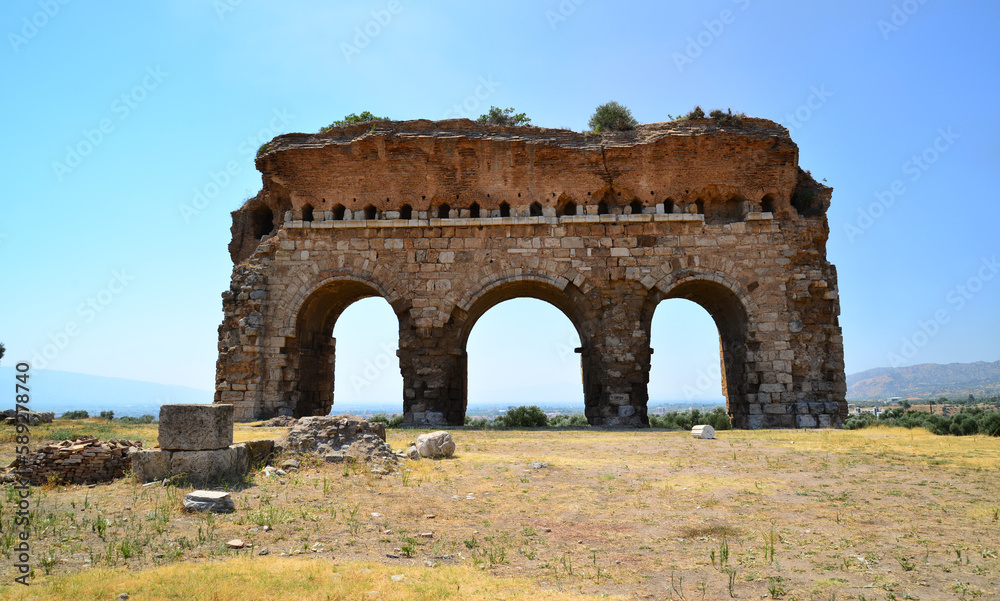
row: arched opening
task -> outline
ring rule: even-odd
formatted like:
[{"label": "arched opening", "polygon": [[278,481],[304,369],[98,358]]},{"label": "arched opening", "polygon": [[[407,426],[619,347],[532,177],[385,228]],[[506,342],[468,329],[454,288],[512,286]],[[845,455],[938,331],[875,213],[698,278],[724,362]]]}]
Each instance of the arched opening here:
[{"label": "arched opening", "polygon": [[708,205],[706,217],[706,223],[719,224],[736,222],[742,220],[744,203],[741,198],[734,196],[722,201],[716,200]]},{"label": "arched opening", "polygon": [[649,411],[650,415],[669,411],[680,411],[707,405],[725,405],[725,396],[722,390],[722,380],[718,329],[709,313],[694,302],[683,299],[666,299],[656,307],[650,330],[650,345],[655,351],[652,356],[648,388],[649,392]]},{"label": "arched opening", "polygon": [[631,214],[634,215],[642,214],[643,210],[643,205],[638,199],[634,199],[629,205]]},{"label": "arched opening", "polygon": [[697,214],[705,215],[705,202],[701,199],[697,199],[695,203]]},{"label": "arched opening", "polygon": [[253,233],[253,237],[257,239],[261,239],[273,232],[274,228],[274,217],[270,208],[266,205],[261,204],[252,212]]},{"label": "arched opening", "polygon": [[313,221],[313,208],[311,204],[306,204],[302,210],[302,221],[309,222]]},{"label": "arched opening", "polygon": [[773,197],[769,194],[763,197],[761,201],[761,211],[767,213],[775,213],[775,203]]},{"label": "arched opening", "polygon": [[[691,403],[698,398],[709,401],[721,391],[734,428],[748,428],[750,423],[748,394],[752,391],[747,372],[747,358],[757,351],[758,344],[748,338],[748,316],[742,301],[730,288],[717,282],[693,276],[670,287],[666,293],[657,293],[650,299],[652,304],[647,317],[652,323],[653,315],[663,313],[664,324],[668,329],[665,338],[663,330],[651,333],[651,345],[655,351],[652,361],[653,369],[650,376],[651,398],[682,395],[681,402]],[[656,372],[659,368],[665,370],[668,378],[677,371],[672,367],[685,359],[676,353],[681,353],[695,362],[684,367],[691,376],[686,376],[686,381],[666,383]],[[675,324],[674,319],[680,319],[672,335],[669,328]],[[684,299],[686,303],[670,299]]]},{"label": "arched opening", "polygon": [[403,412],[402,397],[403,383],[397,355],[399,340],[399,324],[391,306],[382,297],[370,297],[356,301],[344,310],[334,325],[333,336],[338,354],[334,372],[334,392],[336,403],[334,408],[337,413],[367,414],[382,411],[390,414]]},{"label": "arched opening", "polygon": [[447,219],[450,217],[450,213],[451,209],[449,204],[445,203],[438,206],[437,217],[440,219]]},{"label": "arched opening", "polygon": [[668,214],[674,213],[675,209],[675,202],[672,198],[667,198],[664,202],[664,212]]},{"label": "arched opening", "polygon": [[346,210],[345,206],[341,204],[338,204],[334,206],[332,211],[334,220],[344,220]]},{"label": "arched opening", "polygon": [[480,218],[480,205],[475,202],[470,205],[469,214],[470,218]]},{"label": "arched opening", "polygon": [[293,417],[329,414],[334,405],[334,394],[336,389],[338,405],[356,406],[360,402],[367,407],[393,407],[396,412],[402,411],[402,383],[396,351],[399,338],[399,320],[376,287],[353,279],[327,283],[312,293],[301,305],[296,320],[296,335],[286,350],[290,366],[295,372],[288,383],[289,409]]},{"label": "arched opening", "polygon": [[413,208],[408,204],[404,204],[400,210],[400,218],[406,220],[412,219]]},{"label": "arched opening", "polygon": [[369,204],[369,205],[365,206],[363,210],[364,219],[369,220],[376,219],[377,215],[377,210],[373,205]]},{"label": "arched opening", "polygon": [[533,217],[538,217],[542,216],[542,206],[537,201],[532,203],[529,207],[529,215]]},{"label": "arched opening", "polygon": [[477,319],[466,342],[468,395],[467,415],[473,416],[489,407],[537,405],[550,413],[581,414],[585,412],[580,356],[575,350],[582,346],[578,332],[568,317],[553,304],[532,298],[518,298],[496,303]]},{"label": "arched opening", "polygon": [[577,206],[575,202],[571,201],[567,201],[562,207],[560,213],[561,216],[575,216],[577,213]]},{"label": "arched opening", "polygon": [[609,214],[609,209],[608,204],[604,201],[600,201],[598,204],[598,215],[604,215]]},{"label": "arched opening", "polygon": [[499,211],[500,217],[510,217],[510,205],[506,202],[502,202],[499,206]]}]

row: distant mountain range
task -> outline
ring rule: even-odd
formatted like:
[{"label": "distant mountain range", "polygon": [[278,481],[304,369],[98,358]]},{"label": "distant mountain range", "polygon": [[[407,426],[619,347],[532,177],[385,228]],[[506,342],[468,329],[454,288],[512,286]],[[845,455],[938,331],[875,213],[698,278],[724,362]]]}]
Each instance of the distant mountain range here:
[{"label": "distant mountain range", "polygon": [[929,399],[935,399],[939,397],[964,398],[971,394],[977,396],[1000,396],[1000,361],[991,363],[985,362],[941,364],[925,364],[896,368],[876,368],[847,376],[847,398],[851,400],[869,400],[895,397]]},{"label": "distant mountain range", "polygon": [[[68,410],[86,410],[94,416],[101,411],[111,410],[118,416],[139,416],[146,414],[158,416],[160,404],[211,403],[213,392],[188,387],[162,384],[52,370],[31,370],[28,384],[31,398],[28,406],[35,411],[51,411],[59,415]],[[13,383],[16,372],[14,366],[2,366],[0,370],[0,381],[5,385]],[[12,399],[5,396],[1,409],[14,408],[7,405]]]}]

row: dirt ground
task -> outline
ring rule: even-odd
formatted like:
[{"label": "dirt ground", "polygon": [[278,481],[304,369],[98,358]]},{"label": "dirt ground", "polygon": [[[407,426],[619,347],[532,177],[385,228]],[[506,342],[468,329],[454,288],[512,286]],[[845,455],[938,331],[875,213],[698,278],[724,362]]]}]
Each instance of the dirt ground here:
[{"label": "dirt ground", "polygon": [[[95,486],[47,486],[33,489],[32,548],[35,596],[62,589],[100,569],[104,580],[175,564],[199,565],[217,561],[284,562],[317,561],[332,566],[387,566],[413,574],[453,568],[468,569],[469,579],[528,580],[544,599],[547,591],[635,599],[924,599],[1000,599],[1000,438],[935,436],[921,430],[876,428],[858,431],[726,431],[713,440],[696,440],[683,432],[574,430],[491,431],[455,430],[456,458],[402,463],[400,473],[384,476],[307,457],[298,471],[270,477],[258,471],[231,489],[238,511],[225,515],[186,514],[180,503],[190,488],[144,486],[130,478]],[[16,501],[8,484],[0,501],[1,598],[26,598],[24,587],[9,586],[17,574],[7,540]],[[388,442],[400,449],[421,432],[390,429]],[[237,440],[277,433],[238,425]],[[14,442],[0,444],[0,459],[10,459]],[[238,538],[247,545],[243,550],[227,549],[226,542]],[[155,439],[155,425],[131,435]]]}]

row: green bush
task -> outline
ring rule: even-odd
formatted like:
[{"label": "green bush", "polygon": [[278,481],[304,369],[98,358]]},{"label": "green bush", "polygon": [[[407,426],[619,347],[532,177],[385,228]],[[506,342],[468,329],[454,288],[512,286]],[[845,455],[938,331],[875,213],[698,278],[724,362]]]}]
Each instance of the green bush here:
[{"label": "green bush", "polygon": [[589,427],[589,422],[584,414],[572,414],[570,415],[558,415],[549,420],[549,426],[554,428],[577,427]]},{"label": "green bush", "polygon": [[395,414],[390,417],[385,412],[379,412],[368,418],[368,421],[374,423],[383,423],[387,429],[394,428],[398,428],[402,426],[404,419],[404,414]]},{"label": "green bush", "polygon": [[501,109],[495,106],[491,106],[488,113],[480,116],[477,120],[477,122],[503,126],[520,126],[530,124],[531,119],[527,117],[525,113],[515,113],[513,106],[506,109]]},{"label": "green bush", "polygon": [[682,412],[670,412],[663,415],[653,415],[649,416],[650,427],[672,429],[689,430],[696,425],[709,425],[718,431],[731,429],[731,420],[723,407],[718,407],[709,412],[703,412],[698,409]]},{"label": "green bush", "polygon": [[701,119],[705,118],[705,112],[701,107],[696,105],[684,118],[687,119]]},{"label": "green bush", "polygon": [[980,434],[990,436],[1000,436],[1000,412],[981,408],[964,408],[957,414],[951,417],[919,411],[907,411],[897,408],[882,413],[876,418],[873,414],[865,413],[849,417],[844,423],[845,429],[859,429],[875,425],[883,425],[910,428],[923,428],[937,435],[951,435],[960,436]]},{"label": "green bush", "polygon": [[466,415],[464,424],[466,427],[480,429],[487,429],[491,423],[485,418],[472,418]]},{"label": "green bush", "polygon": [[340,120],[336,120],[329,125],[321,129],[320,132],[323,133],[337,127],[359,123],[363,123],[377,121],[386,121],[390,119],[387,117],[377,117],[368,111],[364,111],[360,115],[352,113]]},{"label": "green bush", "polygon": [[81,419],[85,419],[89,418],[89,413],[85,410],[74,410],[65,412],[61,415],[61,419],[68,419],[72,420]]},{"label": "green bush", "polygon": [[638,121],[633,117],[629,109],[625,106],[613,101],[598,106],[588,123],[589,127],[595,132],[606,131],[624,131],[633,129],[638,125]]},{"label": "green bush", "polygon": [[109,421],[113,421],[114,419],[114,412],[112,411],[101,411],[99,414],[99,418],[102,419]]},{"label": "green bush", "polygon": [[538,427],[544,427],[548,426],[548,417],[540,407],[532,405],[533,406],[521,406],[509,409],[505,415],[499,417],[494,420],[494,425],[501,427],[515,428]]},{"label": "green bush", "polygon": [[743,113],[739,113],[733,114],[731,109],[727,109],[727,113],[717,109],[710,112],[709,116],[716,121],[717,125],[726,125],[741,126],[746,115]]},{"label": "green bush", "polygon": [[122,424],[151,424],[156,422],[157,420],[154,416],[147,414],[140,417],[125,416],[117,419],[116,421]]}]

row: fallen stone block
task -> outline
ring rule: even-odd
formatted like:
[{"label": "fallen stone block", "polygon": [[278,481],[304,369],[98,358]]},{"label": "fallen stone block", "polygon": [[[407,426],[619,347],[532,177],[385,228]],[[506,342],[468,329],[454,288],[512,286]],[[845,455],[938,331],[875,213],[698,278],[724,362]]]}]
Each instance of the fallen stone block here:
[{"label": "fallen stone block", "polygon": [[436,431],[421,435],[417,438],[416,447],[421,457],[430,458],[453,457],[456,447],[451,434],[445,431]]},{"label": "fallen stone block", "polygon": [[158,442],[161,449],[173,451],[196,451],[224,449],[233,444],[234,405],[220,404],[201,405],[197,404],[169,404],[161,406],[159,417]]},{"label": "fallen stone block", "polygon": [[235,504],[229,493],[225,492],[217,491],[196,490],[186,495],[183,504],[186,511],[199,512],[209,511],[215,513],[227,513],[235,511]]},{"label": "fallen stone block", "polygon": [[696,425],[691,429],[691,434],[694,438],[703,439],[715,439],[715,431],[713,427],[709,425]]}]

